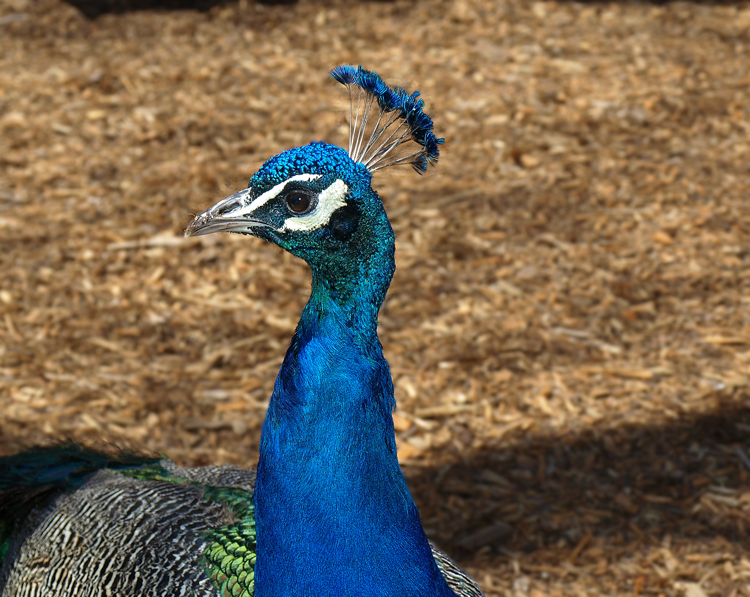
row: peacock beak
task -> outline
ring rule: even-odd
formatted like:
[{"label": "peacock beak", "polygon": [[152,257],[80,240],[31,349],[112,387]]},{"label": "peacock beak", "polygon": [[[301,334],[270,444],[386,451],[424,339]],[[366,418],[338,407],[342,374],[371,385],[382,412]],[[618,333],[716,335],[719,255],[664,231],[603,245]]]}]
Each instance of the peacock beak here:
[{"label": "peacock beak", "polygon": [[270,227],[268,223],[262,222],[247,215],[248,209],[251,203],[251,188],[246,188],[220,201],[209,209],[195,217],[185,230],[185,237],[205,235],[217,232],[233,232],[249,234],[253,234],[253,229]]}]

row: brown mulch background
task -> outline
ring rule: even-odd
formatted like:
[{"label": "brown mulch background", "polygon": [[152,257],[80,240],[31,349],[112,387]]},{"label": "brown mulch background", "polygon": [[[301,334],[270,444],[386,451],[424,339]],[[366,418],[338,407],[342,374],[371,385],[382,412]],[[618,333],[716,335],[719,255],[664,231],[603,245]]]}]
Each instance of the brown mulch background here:
[{"label": "brown mulch background", "polygon": [[399,453],[429,534],[471,572],[490,596],[637,595],[750,596],[750,3],[529,2],[525,0],[309,1],[270,7],[246,0],[195,10],[108,11],[92,21],[61,0],[1,0],[0,20],[0,455],[59,437],[110,442],[167,454],[181,464],[236,463],[253,466],[267,397],[310,283],[305,265],[257,240],[227,235],[182,239],[189,217],[242,186],[266,157],[316,138],[345,143],[344,92],[326,73],[338,63],[364,64],[392,83],[420,89],[445,143],[439,167],[420,179],[407,171],[375,177],[398,236],[398,270],[382,315],[381,335],[397,386]]}]

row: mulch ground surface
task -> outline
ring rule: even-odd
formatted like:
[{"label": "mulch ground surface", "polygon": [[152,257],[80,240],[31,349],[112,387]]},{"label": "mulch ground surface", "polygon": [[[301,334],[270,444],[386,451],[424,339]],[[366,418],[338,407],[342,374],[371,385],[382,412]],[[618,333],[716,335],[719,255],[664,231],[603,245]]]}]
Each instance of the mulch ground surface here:
[{"label": "mulch ground surface", "polygon": [[524,0],[310,1],[281,5],[205,2],[203,11],[89,2],[77,7],[55,0],[2,0],[0,9],[0,454],[65,437],[88,443],[109,442],[169,455],[180,464],[255,463],[262,420],[278,366],[310,287],[305,264],[258,240],[222,234],[186,240],[181,235],[191,216],[243,186],[263,161],[283,149],[318,139],[345,144],[345,92],[326,73],[344,62],[376,69],[389,82],[421,90],[445,144],[438,167],[422,178],[408,171],[379,173],[374,180],[396,229],[398,270],[381,317],[381,336],[395,377],[399,455],[429,535],[474,575],[489,596],[673,595],[750,597],[750,5],[746,3],[528,2]]}]

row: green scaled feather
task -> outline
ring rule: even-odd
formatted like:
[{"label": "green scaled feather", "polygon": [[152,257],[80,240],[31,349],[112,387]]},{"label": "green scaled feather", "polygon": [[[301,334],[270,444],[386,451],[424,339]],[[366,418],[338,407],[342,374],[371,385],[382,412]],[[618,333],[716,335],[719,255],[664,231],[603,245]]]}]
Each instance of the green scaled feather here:
[{"label": "green scaled feather", "polygon": [[137,468],[131,468],[118,471],[121,475],[140,481],[163,481],[177,483],[192,483],[184,478],[177,476],[166,470],[157,462],[151,464],[142,466]]},{"label": "green scaled feather", "polygon": [[251,494],[241,489],[212,487],[208,487],[204,498],[210,501],[218,501],[228,505],[238,522],[209,531],[204,537],[208,545],[203,553],[204,567],[222,597],[251,597],[254,593],[254,569],[256,558],[256,534],[254,514],[254,505]]}]

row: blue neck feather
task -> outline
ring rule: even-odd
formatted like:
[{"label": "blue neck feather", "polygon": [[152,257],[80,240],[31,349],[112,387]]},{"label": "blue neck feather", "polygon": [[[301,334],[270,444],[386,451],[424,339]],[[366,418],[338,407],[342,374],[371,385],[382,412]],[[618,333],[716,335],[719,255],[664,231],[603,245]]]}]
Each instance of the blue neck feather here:
[{"label": "blue neck feather", "polygon": [[370,246],[358,248],[359,259],[340,259],[335,262],[310,262],[313,272],[313,289],[279,373],[263,427],[255,497],[257,533],[256,590],[257,597],[304,596],[453,596],[438,570],[397,459],[392,414],[395,405],[390,371],[376,332],[378,313],[395,268],[393,234],[379,199],[367,202],[368,223],[376,228],[362,237],[375,239]]}]

